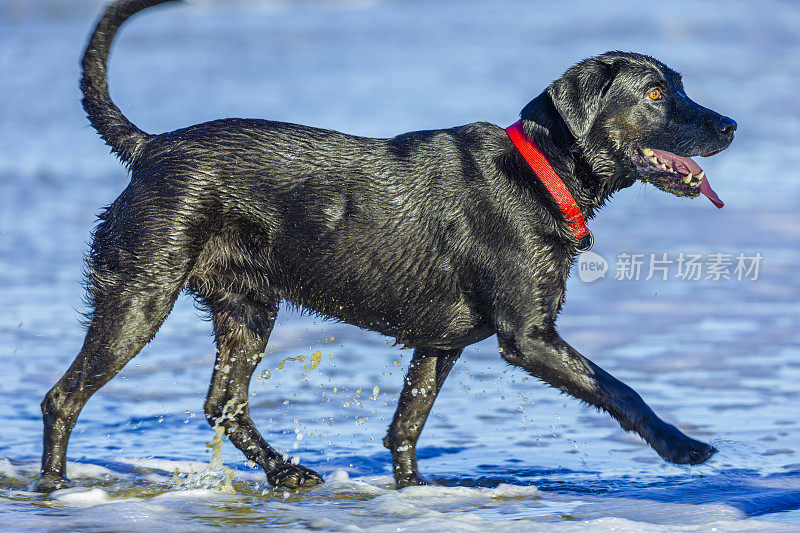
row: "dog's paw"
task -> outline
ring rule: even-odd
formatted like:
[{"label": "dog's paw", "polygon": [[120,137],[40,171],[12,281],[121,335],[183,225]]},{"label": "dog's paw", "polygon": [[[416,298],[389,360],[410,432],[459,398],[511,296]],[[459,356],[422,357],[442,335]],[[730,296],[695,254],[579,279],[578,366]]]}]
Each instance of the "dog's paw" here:
[{"label": "dog's paw", "polygon": [[417,486],[430,485],[430,482],[424,478],[416,472],[407,475],[397,476],[395,480],[396,488],[401,489],[410,486]]},{"label": "dog's paw", "polygon": [[280,466],[275,470],[267,475],[268,482],[277,487],[285,487],[290,489],[305,488],[310,488],[323,483],[323,479],[321,475],[303,466],[287,463]]},{"label": "dog's paw", "polygon": [[40,475],[33,483],[32,487],[34,491],[44,493],[50,493],[57,490],[68,488],[71,486],[71,482],[67,478],[56,475]]},{"label": "dog's paw", "polygon": [[659,442],[659,446],[653,446],[656,452],[666,461],[676,464],[681,464],[698,465],[708,460],[713,454],[717,452],[716,448],[708,444],[698,441],[687,436],[682,433],[673,426],[669,426],[666,434]]},{"label": "dog's paw", "polygon": [[669,461],[676,464],[681,464],[698,465],[706,461],[717,452],[716,448],[708,444],[692,439],[688,439],[689,442],[684,444],[680,449],[675,450],[670,458],[664,457]]}]

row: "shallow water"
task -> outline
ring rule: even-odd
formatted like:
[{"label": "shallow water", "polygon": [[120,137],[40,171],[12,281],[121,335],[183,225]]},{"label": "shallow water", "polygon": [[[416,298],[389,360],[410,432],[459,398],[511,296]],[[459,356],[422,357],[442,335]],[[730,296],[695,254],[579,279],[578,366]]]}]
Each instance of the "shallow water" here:
[{"label": "shallow water", "polygon": [[[77,87],[79,53],[99,2],[5,0],[0,13],[0,211],[0,362],[0,400],[5,424],[0,432],[0,528],[7,530],[195,530],[236,526],[331,530],[551,530],[800,530],[800,354],[798,168],[800,157],[800,105],[795,92],[800,73],[800,6],[785,2],[677,2],[667,12],[642,8],[641,2],[523,2],[205,2],[145,14],[124,30],[115,49],[111,70],[112,96],[129,117],[147,131],[162,131],[221,116],[267,117],[376,136],[483,120],[510,124],[522,106],[575,60],[612,48],[651,53],[683,72],[689,95],[739,121],[737,140],[729,151],[701,163],[727,206],[719,212],[705,200],[680,200],[640,184],[620,193],[591,225],[599,254],[609,263],[605,278],[586,283],[575,270],[559,325],[562,335],[585,354],[636,389],[661,416],[720,449],[707,464],[692,468],[665,464],[636,437],[625,433],[608,417],[559,394],[501,361],[494,338],[468,348],[447,382],[420,440],[420,468],[437,486],[392,490],[389,453],[380,445],[411,353],[382,337],[287,310],[283,311],[252,389],[252,415],[270,443],[325,475],[326,485],[298,494],[267,488],[260,470],[248,468],[239,452],[223,442],[222,466],[211,468],[213,432],[203,419],[202,403],[213,361],[210,326],[183,297],[154,341],[87,404],[70,442],[69,474],[77,486],[45,497],[27,490],[38,469],[41,433],[40,400],[69,364],[80,346],[81,266],[94,215],[126,186],[125,174],[83,119]],[[757,280],[680,280],[672,263],[668,280],[646,279],[649,254],[703,254],[719,253],[763,256]],[[640,280],[614,280],[622,254],[646,254]],[[316,350],[322,357],[316,368],[305,369]],[[226,467],[234,470],[233,484],[226,483]]]}]

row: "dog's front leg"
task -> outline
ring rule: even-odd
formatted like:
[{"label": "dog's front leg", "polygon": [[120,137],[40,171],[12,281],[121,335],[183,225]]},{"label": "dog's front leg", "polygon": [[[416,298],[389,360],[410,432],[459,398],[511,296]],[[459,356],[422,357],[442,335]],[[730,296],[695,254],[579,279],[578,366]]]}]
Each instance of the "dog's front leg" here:
[{"label": "dog's front leg", "polygon": [[704,462],[716,452],[715,448],[687,436],[675,427],[661,420],[633,389],[623,383],[583,356],[563,340],[553,328],[522,333],[497,333],[503,358],[510,363],[520,367],[553,386],[587,403],[606,411],[619,422],[623,429],[637,432],[664,460],[679,464],[698,464]]},{"label": "dog's front leg", "polygon": [[427,483],[418,473],[416,453],[416,443],[437,395],[453,365],[461,353],[461,349],[454,350],[416,349],[410,364],[394,417],[383,445],[390,450],[393,458],[393,469],[397,488]]}]

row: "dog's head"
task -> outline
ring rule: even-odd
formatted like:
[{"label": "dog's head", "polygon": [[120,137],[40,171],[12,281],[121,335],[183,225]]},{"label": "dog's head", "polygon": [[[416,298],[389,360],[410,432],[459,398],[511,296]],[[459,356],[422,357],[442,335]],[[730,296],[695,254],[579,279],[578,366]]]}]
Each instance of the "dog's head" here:
[{"label": "dog's head", "polygon": [[736,122],[694,102],[685,93],[680,75],[662,63],[650,57],[634,53],[610,52],[584,61],[571,68],[547,89],[553,105],[576,141],[572,144],[582,152],[597,177],[606,181],[604,188],[611,191],[631,185],[638,179],[678,196],[697,197],[701,192],[720,208],[723,204],[711,188],[701,168],[691,157],[712,155],[728,147],[733,140]]}]

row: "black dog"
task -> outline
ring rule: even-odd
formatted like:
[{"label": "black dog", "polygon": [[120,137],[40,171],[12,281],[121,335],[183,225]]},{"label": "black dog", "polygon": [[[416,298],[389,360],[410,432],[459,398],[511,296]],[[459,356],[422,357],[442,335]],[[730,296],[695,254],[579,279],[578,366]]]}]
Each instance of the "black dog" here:
[{"label": "black dog", "polygon": [[[248,414],[248,383],[263,354],[281,299],[319,314],[382,333],[416,349],[385,444],[391,450],[397,487],[423,483],[417,471],[415,445],[434,400],[452,366],[465,347],[496,333],[503,358],[553,386],[611,414],[624,429],[637,432],[667,462],[698,464],[716,451],[659,419],[635,392],[577,352],[557,334],[554,323],[563,302],[567,275],[581,245],[555,200],[502,128],[482,122],[445,130],[412,132],[389,139],[361,138],[298,125],[259,120],[229,119],[214,121],[158,135],[147,134],[127,120],[109,97],[105,67],[112,39],[121,24],[134,13],[166,0],[135,0],[112,3],[97,25],[83,57],[83,105],[93,126],[130,169],[131,183],[100,217],[89,257],[88,290],[91,305],[86,338],[77,359],[44,399],[44,453],[38,488],[45,492],[65,486],[66,445],[79,413],[90,396],[124,367],[156,333],[181,291],[188,290],[211,312],[218,350],[217,362],[205,406],[208,422],[223,428],[236,447],[265,470],[270,483],[294,488],[322,482],[316,472],[288,462],[261,437]],[[714,154],[730,145],[737,123],[691,101],[683,91],[680,75],[651,57],[613,51],[578,63],[526,106],[521,113],[524,136],[540,148],[577,203],[583,218],[589,218],[614,192],[643,179],[675,195],[697,196],[701,191],[718,203],[699,167],[688,156]]]}]

